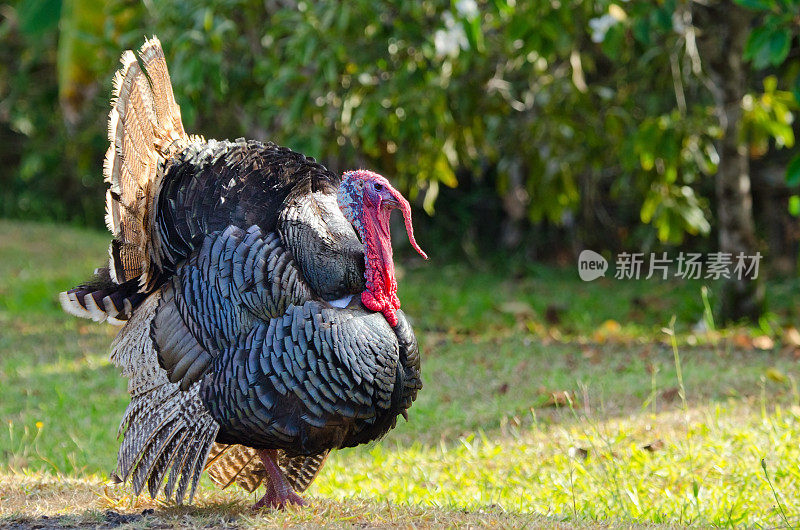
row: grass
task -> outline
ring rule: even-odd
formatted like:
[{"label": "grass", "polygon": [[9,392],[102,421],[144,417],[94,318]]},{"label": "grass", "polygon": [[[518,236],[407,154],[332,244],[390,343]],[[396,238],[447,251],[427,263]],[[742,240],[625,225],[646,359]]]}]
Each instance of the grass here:
[{"label": "grass", "polygon": [[[579,282],[574,270],[519,263],[472,268],[464,264],[402,263],[400,296],[405,310],[413,317],[423,353],[425,387],[404,422],[381,443],[335,453],[308,494],[313,506],[288,512],[252,514],[247,507],[255,498],[234,488],[221,492],[205,481],[193,507],[174,507],[161,499],[131,498],[128,488],[106,484],[117,450],[116,428],[127,401],[126,383],[106,358],[116,328],[62,315],[55,294],[79,282],[106,258],[107,235],[92,231],[0,220],[0,526],[86,526],[126,524],[134,527],[203,525],[220,526],[362,526],[627,527],[723,526],[778,527],[800,525],[796,499],[800,493],[800,403],[795,332],[789,324],[797,318],[791,297],[797,286],[796,279],[770,282],[773,307],[759,327],[693,332],[704,311],[700,282],[616,281]],[[675,315],[674,332],[663,333]]]}]

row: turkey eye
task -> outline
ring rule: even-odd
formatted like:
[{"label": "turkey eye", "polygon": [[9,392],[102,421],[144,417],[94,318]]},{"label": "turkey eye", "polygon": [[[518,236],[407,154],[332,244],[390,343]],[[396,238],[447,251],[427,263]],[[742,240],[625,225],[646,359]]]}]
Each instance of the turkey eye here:
[{"label": "turkey eye", "polygon": [[377,191],[381,191],[383,188],[382,184],[376,183],[374,185],[374,189]]},{"label": "turkey eye", "polygon": [[360,180],[357,180],[356,183],[357,188],[362,189],[364,185],[364,182]]}]

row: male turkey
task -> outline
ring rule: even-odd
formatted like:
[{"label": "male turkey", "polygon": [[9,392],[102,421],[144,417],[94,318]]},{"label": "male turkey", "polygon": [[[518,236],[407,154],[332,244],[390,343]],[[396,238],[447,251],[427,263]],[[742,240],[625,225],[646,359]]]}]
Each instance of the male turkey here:
[{"label": "male turkey", "polygon": [[159,40],[146,40],[137,57],[127,50],[116,75],[109,124],[110,145],[103,168],[108,185],[106,222],[113,235],[108,266],[98,269],[93,279],[60,295],[65,311],[80,316],[124,325],[112,346],[111,358],[129,379],[130,402],[120,426],[121,441],[116,474],[121,481],[131,481],[136,495],[146,486],[154,498],[166,479],[165,495],[182,503],[188,490],[190,503],[203,469],[223,488],[235,482],[252,492],[264,481],[268,490],[256,506],[282,507],[287,503],[304,504],[296,492],[303,492],[317,475],[331,449],[356,446],[382,437],[409,408],[421,386],[417,341],[397,299],[389,227],[391,209],[401,209],[412,246],[425,257],[413,238],[409,204],[383,177],[365,170],[347,172],[340,178],[308,157],[270,143],[208,140],[185,134]]}]

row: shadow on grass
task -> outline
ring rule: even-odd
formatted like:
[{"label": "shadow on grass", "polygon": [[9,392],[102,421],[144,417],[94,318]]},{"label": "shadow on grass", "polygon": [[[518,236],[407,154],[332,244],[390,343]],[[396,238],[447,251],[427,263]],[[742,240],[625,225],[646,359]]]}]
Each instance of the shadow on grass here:
[{"label": "shadow on grass", "polygon": [[[205,488],[201,489],[194,506],[177,506],[140,497],[135,499],[125,495],[119,498],[106,495],[109,489],[96,482],[40,475],[21,477],[29,486],[38,479],[45,494],[50,493],[46,500],[34,506],[21,504],[14,508],[6,504],[0,512],[0,528],[34,529],[51,528],[111,528],[121,526],[136,528],[245,528],[278,527],[330,528],[353,527],[416,527],[557,528],[575,528],[594,527],[590,524],[533,514],[507,512],[497,505],[467,509],[460,507],[386,503],[379,503],[363,498],[352,497],[340,501],[310,497],[310,506],[292,507],[282,511],[252,511],[252,499],[239,493],[222,493]],[[0,475],[3,480],[16,480],[16,475]],[[62,478],[69,486],[57,484]],[[71,494],[64,494],[67,487]]]}]

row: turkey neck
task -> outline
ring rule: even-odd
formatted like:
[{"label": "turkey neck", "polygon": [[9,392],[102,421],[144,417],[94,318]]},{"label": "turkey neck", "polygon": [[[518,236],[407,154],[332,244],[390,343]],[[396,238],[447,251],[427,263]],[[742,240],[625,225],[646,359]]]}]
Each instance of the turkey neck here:
[{"label": "turkey neck", "polygon": [[362,303],[370,310],[383,313],[388,323],[393,327],[398,323],[396,312],[400,307],[400,302],[397,296],[397,286],[393,261],[393,252],[391,242],[389,221],[392,208],[382,205],[374,209],[367,209],[364,213],[362,226],[359,231],[364,245],[366,290],[361,295]]}]

